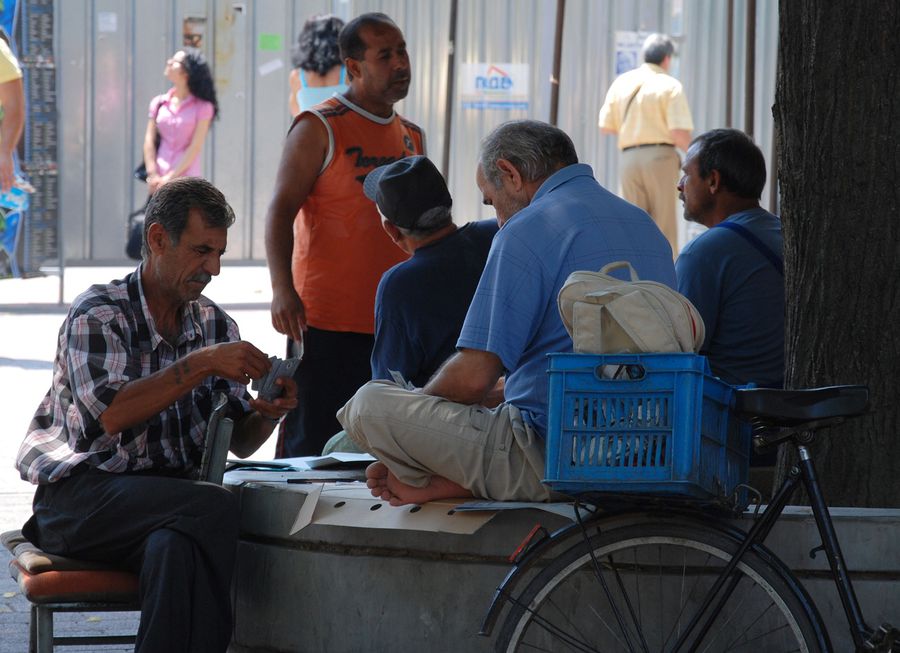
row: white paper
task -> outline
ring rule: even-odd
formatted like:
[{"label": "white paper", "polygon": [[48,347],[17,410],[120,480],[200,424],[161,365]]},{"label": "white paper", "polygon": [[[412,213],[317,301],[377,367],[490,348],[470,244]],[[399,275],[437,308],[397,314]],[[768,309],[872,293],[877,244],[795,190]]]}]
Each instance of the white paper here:
[{"label": "white paper", "polygon": [[403,388],[411,391],[416,390],[415,385],[405,379],[402,374],[398,371],[394,370],[388,370],[391,376],[393,381],[398,385]]},{"label": "white paper", "polygon": [[260,76],[266,76],[282,68],[285,65],[281,59],[274,59],[258,66],[258,71]]},{"label": "white paper", "polygon": [[292,535],[307,526],[311,520],[323,488],[323,484],[312,484],[305,486],[306,493],[306,497],[291,528],[290,533]]},{"label": "white paper", "polygon": [[332,452],[331,454],[315,457],[308,457],[303,460],[309,469],[319,469],[338,464],[357,463],[361,465],[367,465],[377,460],[370,454],[366,453]]},{"label": "white paper", "polygon": [[100,11],[97,15],[97,26],[98,32],[105,33],[112,33],[117,32],[117,15],[115,12],[105,11]]},{"label": "white paper", "polygon": [[[512,501],[505,502],[499,501],[470,501],[455,507],[456,512],[502,511],[507,510],[530,509],[542,510],[575,521],[575,509],[573,503],[516,502]],[[594,515],[595,510],[582,506],[581,511],[582,520]]]}]

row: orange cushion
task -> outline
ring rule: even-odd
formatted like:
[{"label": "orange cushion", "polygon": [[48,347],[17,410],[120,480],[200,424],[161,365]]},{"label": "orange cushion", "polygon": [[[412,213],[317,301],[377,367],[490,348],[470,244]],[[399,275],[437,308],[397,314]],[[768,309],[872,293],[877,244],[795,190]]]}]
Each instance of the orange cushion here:
[{"label": "orange cushion", "polygon": [[11,560],[10,571],[26,598],[33,603],[68,602],[98,602],[135,603],[138,599],[138,576],[130,572],[114,570],[46,571],[39,573],[30,573],[16,560]]},{"label": "orange cushion", "polygon": [[20,531],[9,531],[0,535],[0,541],[14,556],[9,565],[10,574],[28,600],[35,603],[68,602],[92,602],[137,603],[138,579],[137,574],[98,563],[79,560],[46,553],[24,538]]}]

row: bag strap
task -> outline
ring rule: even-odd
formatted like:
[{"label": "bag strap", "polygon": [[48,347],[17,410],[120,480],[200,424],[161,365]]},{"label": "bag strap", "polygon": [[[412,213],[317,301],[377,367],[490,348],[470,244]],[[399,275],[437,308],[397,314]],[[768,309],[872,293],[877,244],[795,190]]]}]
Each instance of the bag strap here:
[{"label": "bag strap", "polygon": [[169,98],[165,97],[157,103],[154,114],[154,122],[156,122],[157,121],[159,112],[163,103],[167,103],[168,99]]},{"label": "bag strap", "polygon": [[718,227],[726,228],[742,236],[745,240],[766,257],[779,274],[780,276],[784,277],[783,263],[782,259],[749,230],[745,226],[731,222],[721,222],[713,228]]},{"label": "bag strap", "polygon": [[641,89],[644,82],[641,82],[634,91],[630,97],[626,105],[621,123],[623,126],[627,119],[628,112],[634,100]]},{"label": "bag strap", "polygon": [[629,261],[622,260],[609,263],[602,267],[599,272],[602,274],[608,274],[613,271],[618,269],[627,268],[630,274],[630,280],[633,282],[640,280],[638,274]]}]

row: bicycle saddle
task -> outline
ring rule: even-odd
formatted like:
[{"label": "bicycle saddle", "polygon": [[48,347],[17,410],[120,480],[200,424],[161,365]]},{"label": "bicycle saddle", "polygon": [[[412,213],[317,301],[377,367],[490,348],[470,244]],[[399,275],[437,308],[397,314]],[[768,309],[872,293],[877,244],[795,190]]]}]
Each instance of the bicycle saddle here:
[{"label": "bicycle saddle", "polygon": [[868,401],[868,387],[861,385],[842,385],[802,390],[787,390],[762,388],[740,389],[735,392],[735,405],[732,412],[743,418],[756,418],[786,426],[794,425],[817,420],[858,415],[866,409]]}]

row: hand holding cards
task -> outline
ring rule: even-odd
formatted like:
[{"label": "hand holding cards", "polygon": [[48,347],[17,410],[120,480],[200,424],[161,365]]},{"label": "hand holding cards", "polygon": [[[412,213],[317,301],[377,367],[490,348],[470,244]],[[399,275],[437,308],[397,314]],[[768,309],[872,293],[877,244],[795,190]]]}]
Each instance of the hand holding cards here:
[{"label": "hand holding cards", "polygon": [[280,396],[283,390],[282,386],[275,383],[276,379],[284,377],[292,377],[300,361],[300,358],[290,358],[283,360],[275,356],[268,357],[271,363],[270,371],[264,376],[259,379],[254,379],[251,384],[251,389],[258,392],[257,398],[263,400],[271,402]]}]

